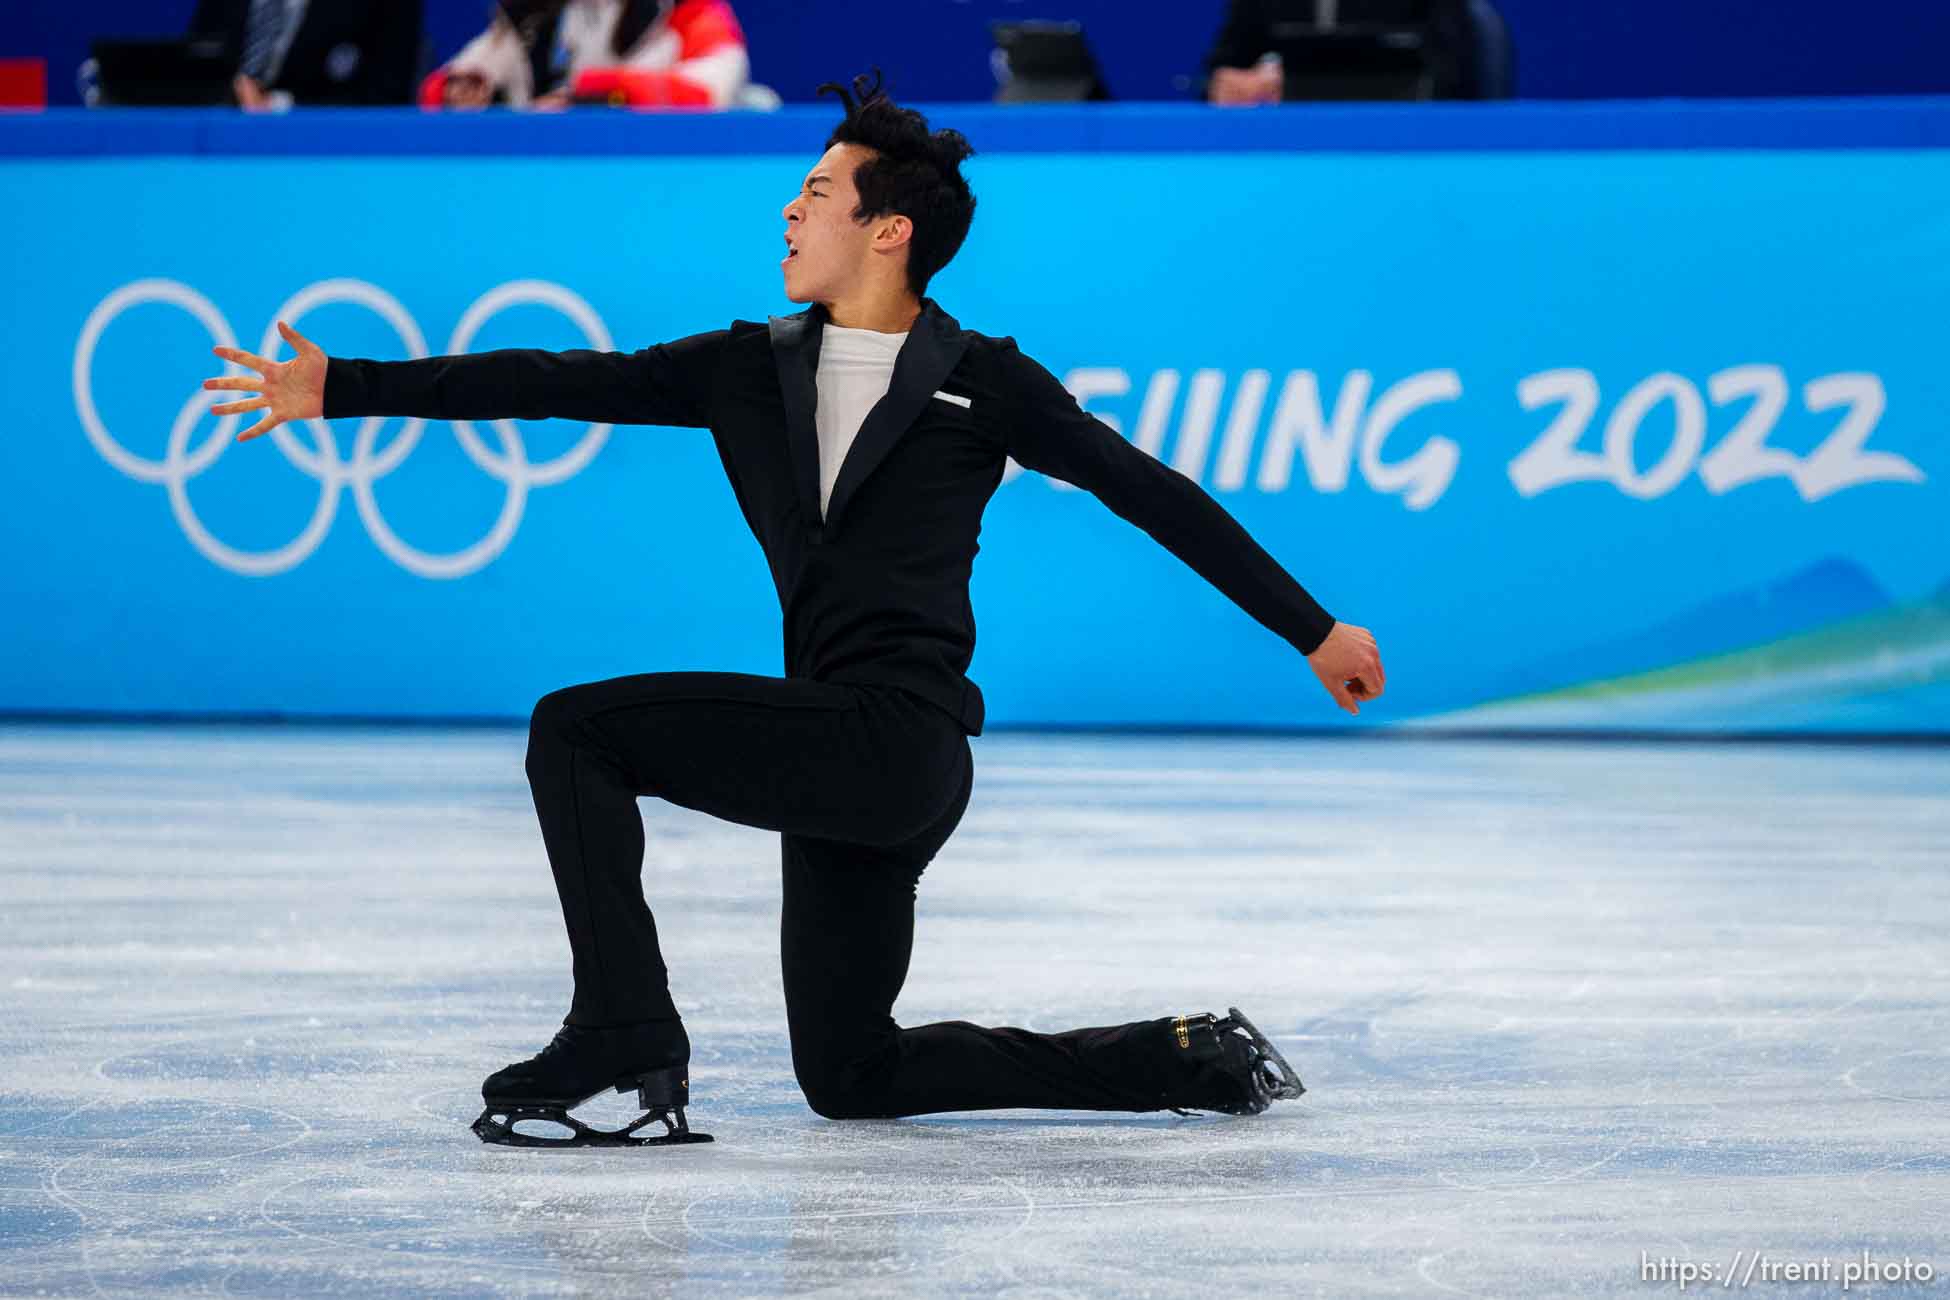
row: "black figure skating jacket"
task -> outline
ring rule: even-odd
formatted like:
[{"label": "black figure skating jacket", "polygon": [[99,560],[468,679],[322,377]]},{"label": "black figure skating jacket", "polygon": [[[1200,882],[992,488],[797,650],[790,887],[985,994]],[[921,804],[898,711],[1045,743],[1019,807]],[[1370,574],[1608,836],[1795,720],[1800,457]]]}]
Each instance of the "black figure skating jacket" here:
[{"label": "black figure skating jacket", "polygon": [[974,735],[984,726],[983,694],[966,675],[976,640],[969,585],[983,510],[1002,478],[1006,458],[1089,491],[1115,513],[1139,527],[1303,655],[1318,647],[1334,621],[1206,491],[1085,412],[1052,374],[1020,351],[1014,340],[966,331],[928,298],[893,367],[889,391],[867,415],[841,466],[824,519],[820,514],[815,378],[826,310],[820,305],[761,324],[746,321],[630,353],[510,349],[406,361],[330,358],[323,401],[326,418],[389,414],[441,419],[542,418],[709,428],[745,518],[767,558],[783,614],[785,675],[826,681],[891,683],[936,703]]}]

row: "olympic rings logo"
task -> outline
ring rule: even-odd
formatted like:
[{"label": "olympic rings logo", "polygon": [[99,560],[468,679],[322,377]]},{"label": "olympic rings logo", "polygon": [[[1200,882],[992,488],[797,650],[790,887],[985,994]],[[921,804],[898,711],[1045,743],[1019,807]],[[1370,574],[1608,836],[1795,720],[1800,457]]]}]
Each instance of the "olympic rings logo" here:
[{"label": "olympic rings logo", "polygon": [[[349,459],[342,459],[327,420],[308,420],[318,450],[307,449],[284,424],[270,433],[289,463],[320,483],[319,500],[308,523],[292,541],[263,553],[241,550],[216,538],[193,512],[187,482],[208,469],[231,444],[242,415],[223,415],[206,441],[192,450],[189,435],[210,406],[235,396],[198,388],[175,414],[162,460],[137,456],[119,443],[103,424],[93,396],[93,357],[103,332],[126,310],[149,302],[180,307],[201,322],[216,346],[237,347],[229,322],[207,297],[180,281],[158,278],[132,282],[108,295],[91,311],[82,328],[73,360],[73,395],[82,427],[96,450],[108,463],[135,480],[166,485],[174,516],[193,545],[213,563],[242,575],[271,576],[293,568],[316,551],[334,521],[342,488],[350,487],[360,519],[377,547],[403,569],[425,578],[458,578],[479,570],[509,545],[519,524],[529,489],[567,481],[588,465],[606,441],[612,425],[590,424],[574,448],[551,460],[530,464],[518,429],[511,419],[491,422],[503,450],[490,451],[470,421],[451,423],[463,451],[480,469],[505,484],[504,505],[484,538],[449,554],[430,554],[408,545],[392,530],[378,508],[372,485],[398,467],[416,446],[427,421],[411,417],[384,451],[375,453],[375,439],[388,417],[367,417],[360,422]],[[484,324],[506,308],[527,303],[551,307],[577,325],[594,350],[609,351],[613,346],[604,322],[582,298],[563,286],[538,279],[505,283],[481,295],[464,312],[446,346],[446,354],[464,352]],[[318,281],[290,297],[273,315],[256,352],[274,359],[282,341],[274,323],[281,319],[293,324],[314,308],[337,302],[365,306],[393,327],[410,359],[430,355],[417,322],[390,293],[356,278]]]}]

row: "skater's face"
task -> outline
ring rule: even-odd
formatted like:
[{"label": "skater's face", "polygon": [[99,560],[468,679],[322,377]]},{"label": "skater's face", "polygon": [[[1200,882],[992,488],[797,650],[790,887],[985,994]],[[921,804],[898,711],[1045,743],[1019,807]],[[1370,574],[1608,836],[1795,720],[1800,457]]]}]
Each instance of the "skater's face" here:
[{"label": "skater's face", "polygon": [[890,274],[904,278],[911,220],[898,214],[857,221],[852,216],[860,201],[853,177],[858,166],[875,154],[861,145],[837,144],[828,149],[806,175],[798,195],[783,208],[787,254],[781,263],[787,299],[796,302],[830,302],[856,288],[867,276]]}]

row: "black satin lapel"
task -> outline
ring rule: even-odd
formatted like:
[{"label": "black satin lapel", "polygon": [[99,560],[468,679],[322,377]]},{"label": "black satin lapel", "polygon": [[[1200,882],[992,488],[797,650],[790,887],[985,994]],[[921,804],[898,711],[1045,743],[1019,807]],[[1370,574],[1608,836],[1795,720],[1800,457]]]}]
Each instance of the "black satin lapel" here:
[{"label": "black satin lapel", "polygon": [[889,390],[867,415],[845,457],[831,495],[826,516],[828,527],[836,526],[853,495],[890,452],[905,431],[923,411],[959,361],[967,346],[957,323],[929,300],[896,359]]},{"label": "black satin lapel", "polygon": [[802,314],[769,317],[769,332],[786,415],[786,437],[793,474],[794,486],[805,520],[816,528],[820,523],[819,494],[819,454],[816,421],[816,376],[824,317],[817,305]]}]

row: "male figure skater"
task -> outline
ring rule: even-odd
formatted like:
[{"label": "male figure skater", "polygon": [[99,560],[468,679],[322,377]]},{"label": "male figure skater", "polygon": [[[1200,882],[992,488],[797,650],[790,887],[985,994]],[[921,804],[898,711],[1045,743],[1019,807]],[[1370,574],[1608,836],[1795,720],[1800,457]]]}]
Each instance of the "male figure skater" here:
[{"label": "male figure skater", "polygon": [[[852,92],[831,82],[847,113],[785,209],[785,294],[808,309],[624,353],[511,349],[392,363],[331,357],[280,321],[296,358],[281,364],[228,347],[215,352],[259,373],[207,380],[204,387],[259,393],[212,410],[266,413],[241,441],[295,419],[388,413],[438,419],[545,418],[709,428],[744,515],[766,554],[783,611],[785,676],[663,671],[554,690],[534,707],[525,764],[573,951],[574,998],[563,1027],[544,1051],[485,1080],[484,1140],[537,1144],[514,1124],[543,1117],[574,1131],[564,1142],[643,1142],[629,1134],[655,1117],[681,1142],[689,1041],[673,1004],[641,878],[644,839],[636,798],[649,794],[735,822],[782,832],[782,972],[795,1073],[813,1110],[835,1120],[995,1108],[1202,1109],[1255,1114],[1302,1089],[1291,1069],[1236,1009],[1047,1034],[954,1021],[903,1029],[890,1014],[909,965],[917,878],[958,825],[972,790],[970,735],[982,732],[983,696],[965,674],[975,643],[968,587],[980,520],[1008,459],[1083,487],[1149,534],[1305,656],[1328,692],[1351,713],[1386,684],[1372,636],[1334,620],[1201,488],[1089,416],[1050,373],[1004,339],[964,330],[923,291],[963,242],[976,203],[959,167],[972,148],[855,78]],[[606,1088],[637,1089],[649,1114],[615,1134],[584,1128],[567,1111]]]}]

